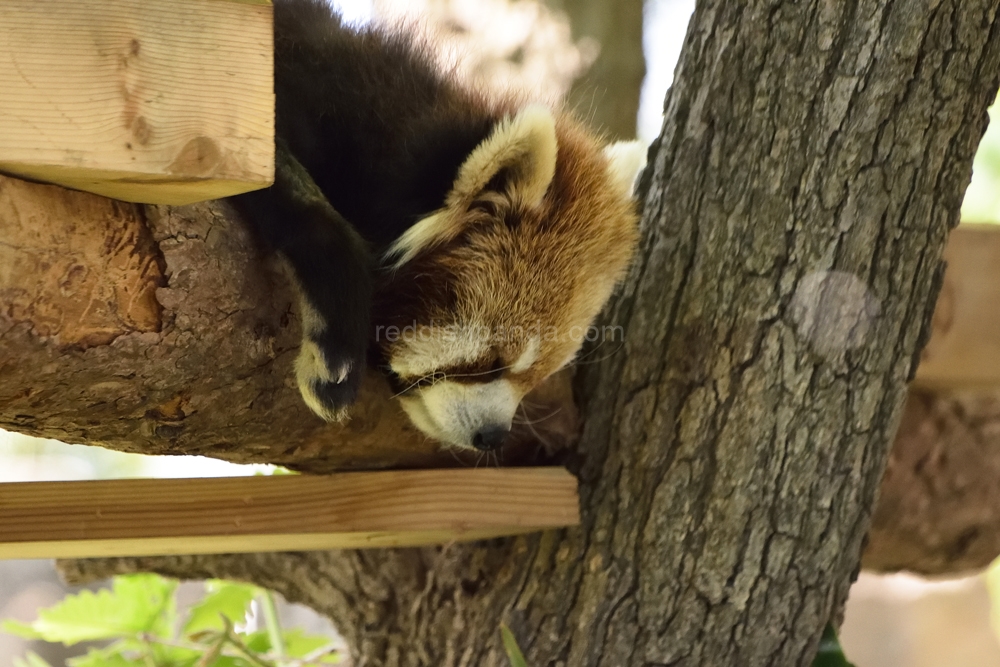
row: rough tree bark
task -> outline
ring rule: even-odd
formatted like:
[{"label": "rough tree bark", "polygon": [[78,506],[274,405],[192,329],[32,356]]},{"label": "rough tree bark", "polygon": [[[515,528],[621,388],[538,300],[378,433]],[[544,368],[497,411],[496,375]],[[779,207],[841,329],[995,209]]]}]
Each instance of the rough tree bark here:
[{"label": "rough tree bark", "polygon": [[[616,354],[596,352],[576,383],[584,420],[581,440],[567,462],[580,478],[583,524],[577,529],[481,544],[433,549],[72,562],[62,567],[74,579],[144,568],[184,576],[223,576],[254,580],[331,616],[351,643],[359,665],[505,666],[496,626],[506,619],[532,665],[610,667],[669,665],[809,665],[823,626],[841,606],[855,570],[891,439],[941,278],[940,249],[954,224],[1000,69],[1000,0],[865,0],[845,3],[702,0],[695,12],[644,183],[644,234],[637,264],[608,317],[625,326],[626,342]],[[56,409],[76,399],[53,396],[40,378],[34,392],[0,392],[4,423],[36,432],[61,429],[79,439],[98,430],[118,447],[132,433],[144,440],[189,438],[187,447],[235,456],[245,432],[218,416],[187,426],[192,414],[169,403],[146,419],[156,423],[172,417],[179,429],[135,431],[143,420],[81,425],[86,401],[73,419]],[[210,324],[173,320],[156,333],[123,332],[110,344],[59,354],[51,342],[39,341],[31,354],[57,367],[65,356],[86,369],[87,355],[126,354],[139,336],[168,339],[172,345],[212,345]],[[288,370],[284,354],[263,353],[238,375],[237,393]],[[169,288],[205,294],[196,277],[173,274],[166,259]],[[171,362],[172,380],[208,376],[202,364]],[[134,381],[158,401],[171,392],[126,374],[117,379],[127,392]],[[7,318],[0,333],[31,342],[30,325]],[[267,393],[286,408],[291,386]],[[263,418],[253,438],[264,440],[274,432]],[[268,408],[250,400],[239,420]],[[224,397],[226,381],[199,388]],[[183,299],[174,298],[163,310],[183,312]],[[120,408],[131,416],[140,410],[127,401]],[[169,339],[178,325],[191,336]],[[195,445],[200,428],[213,437]],[[4,359],[6,373],[21,362]]]}]

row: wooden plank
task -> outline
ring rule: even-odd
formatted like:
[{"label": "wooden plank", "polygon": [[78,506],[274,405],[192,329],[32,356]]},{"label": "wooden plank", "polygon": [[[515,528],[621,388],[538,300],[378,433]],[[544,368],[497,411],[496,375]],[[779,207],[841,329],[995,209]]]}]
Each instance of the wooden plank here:
[{"label": "wooden plank", "polygon": [[561,468],[509,468],[359,472],[320,476],[288,476],[194,479],[140,479],[68,482],[33,482],[0,484],[0,558],[94,557],[280,551],[346,548],[411,546],[497,537],[579,524],[576,478]]},{"label": "wooden plank", "polygon": [[915,385],[937,389],[986,388],[1000,386],[1000,225],[985,225],[963,224],[952,232],[944,254],[948,264],[943,285],[933,318],[931,339],[922,354],[915,381]]},{"label": "wooden plank", "polygon": [[133,202],[180,204],[223,197],[266,186],[272,181],[274,128],[272,8],[269,3],[204,0],[2,0],[0,10],[0,171]]}]

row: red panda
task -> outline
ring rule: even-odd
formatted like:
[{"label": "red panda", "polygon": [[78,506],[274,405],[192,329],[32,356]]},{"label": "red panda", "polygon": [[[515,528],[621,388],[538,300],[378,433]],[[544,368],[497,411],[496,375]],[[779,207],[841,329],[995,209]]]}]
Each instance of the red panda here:
[{"label": "red panda", "polygon": [[305,403],[324,420],[341,420],[356,397],[366,361],[380,367],[398,388],[401,405],[419,430],[449,445],[489,450],[502,446],[521,398],[542,380],[573,360],[592,322],[627,269],[637,241],[637,216],[630,191],[645,154],[638,144],[605,145],[568,114],[461,85],[437,68],[430,54],[406,36],[383,29],[346,27],[323,0],[275,0],[276,181],[273,187],[233,199],[241,214],[291,265],[300,287],[303,340],[295,370]]}]

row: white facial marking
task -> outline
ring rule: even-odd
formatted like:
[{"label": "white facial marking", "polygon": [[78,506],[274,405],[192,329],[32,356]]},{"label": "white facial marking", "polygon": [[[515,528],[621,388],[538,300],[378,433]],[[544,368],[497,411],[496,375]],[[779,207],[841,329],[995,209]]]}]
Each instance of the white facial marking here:
[{"label": "white facial marking", "polygon": [[520,373],[525,371],[533,365],[538,358],[540,351],[540,338],[536,336],[530,338],[524,350],[515,362],[510,367],[511,372],[516,373]]},{"label": "white facial marking", "polygon": [[416,392],[411,396],[401,397],[401,404],[413,423],[422,431],[429,436],[455,446],[468,448],[472,446],[473,436],[482,428],[493,425],[510,427],[521,397],[508,380],[496,380],[488,383],[478,384],[465,384],[449,381],[442,381]]},{"label": "white facial marking", "polygon": [[490,348],[491,338],[489,327],[474,324],[469,326],[422,327],[409,332],[403,332],[390,360],[390,366],[394,372],[403,377],[422,377],[440,369],[472,363],[486,355]]}]

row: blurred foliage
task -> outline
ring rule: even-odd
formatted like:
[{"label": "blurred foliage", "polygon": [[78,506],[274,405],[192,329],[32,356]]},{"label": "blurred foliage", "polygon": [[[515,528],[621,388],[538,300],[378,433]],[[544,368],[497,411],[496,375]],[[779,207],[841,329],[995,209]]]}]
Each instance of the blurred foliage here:
[{"label": "blurred foliage", "polygon": [[75,445],[48,439],[37,438],[0,429],[0,477],[0,481],[48,481],[90,479],[111,479],[132,477],[202,477],[259,474],[290,474],[288,470],[273,465],[263,464],[242,465],[200,456],[153,456],[118,451],[97,446]]},{"label": "blurred foliage", "polygon": [[16,470],[18,481],[31,481],[33,468],[44,473],[47,479],[115,478],[139,476],[143,474],[148,457],[138,454],[129,454],[99,447],[67,444],[56,440],[37,438],[18,433],[0,430],[0,454],[4,463],[14,463],[15,459],[20,464],[17,468],[29,467],[24,470]]},{"label": "blurred foliage", "polygon": [[836,631],[833,626],[828,624],[825,629],[820,642],[818,652],[812,664],[812,667],[855,667],[846,658],[839,641]]},{"label": "blurred foliage", "polygon": [[[83,641],[108,640],[108,646],[89,650],[86,655],[68,660],[67,667],[316,667],[341,663],[344,657],[338,646],[325,636],[308,635],[296,629],[286,630],[279,626],[272,592],[255,586],[220,580],[206,582],[206,595],[190,608],[183,619],[178,615],[176,597],[177,581],[152,574],[136,574],[116,577],[110,590],[88,591],[68,596],[54,606],[40,611],[37,619],[29,624],[8,620],[3,623],[3,631],[23,637],[71,645]],[[245,622],[255,603],[264,611],[265,630],[249,630]],[[29,653],[23,658],[15,660],[15,667],[52,667],[35,653]]]},{"label": "blurred foliage", "polygon": [[1000,558],[996,558],[991,564],[984,573],[985,581],[991,604],[991,621],[994,633],[1000,640]]},{"label": "blurred foliage", "polygon": [[506,653],[512,667],[527,667],[527,663],[525,658],[519,647],[513,634],[509,628],[505,623],[501,623],[500,628],[502,642]]},{"label": "blurred foliage", "polygon": [[1000,96],[990,111],[990,124],[978,148],[973,165],[973,176],[965,197],[962,208],[962,221],[977,223],[1000,223]]}]

